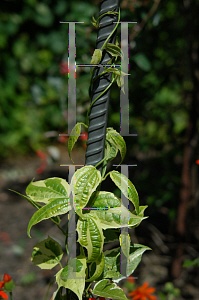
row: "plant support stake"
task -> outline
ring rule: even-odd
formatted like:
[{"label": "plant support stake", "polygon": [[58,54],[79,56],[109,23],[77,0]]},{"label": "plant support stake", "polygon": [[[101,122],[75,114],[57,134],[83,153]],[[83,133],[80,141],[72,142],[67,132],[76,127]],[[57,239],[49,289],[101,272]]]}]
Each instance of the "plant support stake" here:
[{"label": "plant support stake", "polygon": [[[110,94],[110,88],[106,88],[111,84],[111,73],[106,73],[95,80],[93,84],[93,88],[91,92],[91,103],[96,102],[92,105],[89,117],[89,122],[88,135],[86,157],[85,165],[95,165],[99,163],[104,157],[104,148],[105,142],[108,113]],[[99,17],[102,16],[99,20],[98,32],[96,44],[96,49],[101,49],[107,39],[117,24],[113,24],[118,20],[118,14],[104,14],[110,11],[119,12],[119,0],[105,0],[100,2],[100,8]],[[111,56],[104,48],[103,50],[100,65],[104,65],[109,63]],[[104,71],[104,67],[95,67],[93,78],[94,79],[101,73]],[[115,43],[116,35],[116,29],[110,38],[109,37],[108,43]],[[108,90],[95,101],[95,99],[106,89]],[[101,172],[102,170],[102,164],[101,163],[97,169]]]}]

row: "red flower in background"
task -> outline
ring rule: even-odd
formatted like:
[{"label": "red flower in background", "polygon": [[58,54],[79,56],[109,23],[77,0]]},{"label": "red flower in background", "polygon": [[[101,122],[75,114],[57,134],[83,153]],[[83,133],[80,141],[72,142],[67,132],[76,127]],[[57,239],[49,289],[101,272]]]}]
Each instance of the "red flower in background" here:
[{"label": "red flower in background", "polygon": [[60,74],[64,75],[62,74],[68,74],[68,63],[64,61],[60,63]]},{"label": "red flower in background", "polygon": [[155,288],[151,287],[148,287],[149,285],[148,281],[147,283],[146,281],[143,285],[137,288],[133,291],[128,294],[129,297],[133,297],[132,300],[156,300],[157,298],[156,296],[152,295],[151,294],[155,292]]},{"label": "red flower in background", "polygon": [[4,274],[4,278],[3,276],[4,283],[8,282],[12,280],[12,277],[8,274]]},{"label": "red flower in background", "polygon": [[8,299],[8,296],[5,292],[1,291],[0,292],[0,297],[4,299]]},{"label": "red flower in background", "polygon": [[88,133],[86,132],[82,132],[82,133],[79,138],[82,142],[83,144],[83,148],[86,149],[87,147],[86,143],[88,138]]},{"label": "red flower in background", "polygon": [[12,277],[8,274],[4,274],[3,279],[3,281],[0,281],[0,294],[0,298],[7,299],[8,299],[8,295],[3,291],[1,289],[6,287],[5,286],[5,285],[12,281]]},{"label": "red flower in background", "polygon": [[199,166],[199,158],[197,161],[196,159],[196,164],[198,164]]},{"label": "red flower in background", "polygon": [[0,241],[1,239],[4,244],[8,244],[8,245],[12,243],[11,239],[8,233],[6,232],[1,232],[0,235]]},{"label": "red flower in background", "polygon": [[[99,295],[99,300],[105,300],[105,298],[100,296]],[[90,296],[89,300],[95,300],[97,299],[93,297],[91,298]],[[112,300],[111,298],[110,300]]]},{"label": "red flower in background", "polygon": [[4,285],[4,281],[0,281],[0,289],[2,289]]},{"label": "red flower in background", "polygon": [[[69,74],[69,67],[68,62],[64,61],[62,61],[59,66],[60,66],[60,74],[65,75],[65,74]],[[78,75],[76,71],[75,74],[75,78],[78,78]],[[75,70],[75,66],[74,65],[73,70]]]},{"label": "red flower in background", "polygon": [[128,277],[127,281],[131,283],[135,283],[135,279],[132,275]]},{"label": "red flower in background", "polygon": [[43,152],[40,150],[36,150],[37,157],[38,156],[39,156],[41,160],[41,166],[36,170],[37,174],[39,174],[44,173],[42,172],[46,169],[47,165],[47,155]]},{"label": "red flower in background", "polygon": [[66,143],[67,142],[69,137],[65,135],[61,135],[63,134],[65,133],[61,133],[61,134],[60,136],[59,134],[58,141],[61,143]]}]

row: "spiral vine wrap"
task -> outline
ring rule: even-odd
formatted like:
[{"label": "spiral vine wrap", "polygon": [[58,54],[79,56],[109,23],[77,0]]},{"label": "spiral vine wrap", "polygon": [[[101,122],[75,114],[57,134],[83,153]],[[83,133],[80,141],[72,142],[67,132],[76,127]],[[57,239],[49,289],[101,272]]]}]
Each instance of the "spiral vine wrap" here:
[{"label": "spiral vine wrap", "polygon": [[[106,133],[110,95],[110,88],[101,96],[95,101],[96,98],[108,87],[111,82],[112,73],[106,73],[95,80],[93,84],[93,88],[91,92],[91,103],[96,102],[92,105],[89,117],[89,122],[88,135],[86,156],[86,160],[85,165],[95,165],[103,159],[104,155],[104,149]],[[101,49],[101,48],[108,37],[115,27],[117,25],[112,22],[117,22],[118,18],[118,14],[108,14],[101,16],[109,11],[119,12],[119,0],[103,0],[100,4],[100,8],[99,17],[102,16],[99,20],[99,25],[97,38],[96,45],[96,49]],[[112,56],[103,49],[100,65],[104,65],[108,64]],[[103,66],[100,66],[95,68],[93,78],[94,79],[105,70]],[[116,30],[112,35],[108,41],[110,43],[115,43],[116,35]],[[102,164],[98,166],[98,170],[102,171]]]}]

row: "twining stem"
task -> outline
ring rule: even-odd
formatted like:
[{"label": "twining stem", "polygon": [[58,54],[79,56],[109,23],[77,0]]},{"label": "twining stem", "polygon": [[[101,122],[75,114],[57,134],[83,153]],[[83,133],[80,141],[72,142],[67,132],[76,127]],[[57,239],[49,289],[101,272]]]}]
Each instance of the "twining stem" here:
[{"label": "twining stem", "polygon": [[111,82],[103,92],[92,102],[88,110],[86,119],[86,123],[89,124],[88,120],[91,108],[96,101],[97,100],[109,89],[115,80],[115,78],[113,78]]},{"label": "twining stem", "polygon": [[65,236],[67,236],[66,232],[57,224],[56,223],[57,226],[62,232]]},{"label": "twining stem", "polygon": [[101,182],[104,181],[111,172],[108,172],[105,177],[101,180]]},{"label": "twining stem", "polygon": [[95,165],[95,168],[97,168],[102,162],[106,160],[109,155],[106,155],[100,162]]},{"label": "twining stem", "polygon": [[117,24],[116,25],[112,32],[110,34],[105,41],[102,47],[101,48],[102,51],[106,45],[106,44],[110,38],[116,30],[119,24],[120,18],[120,10],[119,8],[118,19]]},{"label": "twining stem", "polygon": [[98,22],[100,18],[107,14],[118,14],[118,12],[114,12],[115,9],[111,10],[113,11],[109,11],[101,15],[97,18],[97,22]]},{"label": "twining stem", "polygon": [[[88,110],[86,119],[86,123],[89,124],[88,121],[88,119],[92,105],[94,104],[96,100],[100,98],[108,89],[112,85],[115,80],[115,78],[114,78],[106,89],[92,102]],[[120,10],[119,8],[118,16],[118,20],[116,25],[113,30],[107,38],[104,43],[102,47],[101,46],[101,50],[103,50],[107,43],[110,38],[116,30],[119,24],[120,18]],[[101,74],[94,79],[95,80],[100,76],[104,74],[104,72],[101,73],[103,74]],[[91,79],[93,76],[94,69],[92,70],[92,74]],[[91,86],[90,84],[89,91]],[[91,83],[92,85],[92,80]]]},{"label": "twining stem", "polygon": [[14,299],[13,298],[12,296],[12,292],[13,291],[9,292],[10,296],[10,300]]}]

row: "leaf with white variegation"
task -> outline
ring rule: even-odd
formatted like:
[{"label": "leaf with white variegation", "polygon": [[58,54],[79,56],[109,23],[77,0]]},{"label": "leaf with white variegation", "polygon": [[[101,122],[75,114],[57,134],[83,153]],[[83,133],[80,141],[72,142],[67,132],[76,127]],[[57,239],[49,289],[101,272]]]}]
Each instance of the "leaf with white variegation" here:
[{"label": "leaf with white variegation", "polygon": [[99,192],[92,207],[94,208],[98,208],[97,210],[93,210],[89,213],[92,215],[97,215],[101,224],[102,229],[114,228],[129,227],[133,227],[139,224],[144,218],[145,217],[141,217],[138,215],[132,214],[121,202],[121,200],[112,193],[103,191]]},{"label": "leaf with white variegation", "polygon": [[52,201],[38,210],[39,211],[36,211],[30,220],[28,226],[27,233],[30,238],[30,231],[33,225],[34,225],[42,221],[42,220],[51,218],[59,215],[66,214],[71,208],[69,200],[69,198],[61,199],[57,198],[59,199],[51,199]]},{"label": "leaf with white variegation", "polygon": [[106,158],[107,162],[111,161],[113,159],[117,156],[118,151],[117,147],[113,144],[111,144],[107,139],[106,143],[106,147],[105,156],[107,156]]},{"label": "leaf with white variegation", "polygon": [[106,171],[107,163],[112,160],[117,156],[118,150],[115,146],[116,145],[111,144],[108,140],[105,140],[105,148],[104,159],[102,171],[102,177],[104,177]]},{"label": "leaf with white variegation", "polygon": [[122,251],[127,258],[129,257],[130,244],[131,242],[130,236],[126,231],[122,231],[119,238]]},{"label": "leaf with white variegation", "polygon": [[112,144],[120,151],[121,157],[121,162],[120,162],[121,164],[126,154],[126,144],[123,138],[117,131],[112,128],[107,128],[106,135],[106,139]]},{"label": "leaf with white variegation", "polygon": [[120,47],[116,45],[111,43],[107,43],[105,46],[106,51],[112,55],[113,56],[117,58],[119,56],[123,58],[123,53]]},{"label": "leaf with white variegation", "polygon": [[144,213],[145,209],[149,206],[145,205],[147,206],[139,206],[139,211],[138,215],[142,217],[144,216]]},{"label": "leaf with white variegation", "polygon": [[128,299],[125,294],[123,290],[118,286],[114,283],[110,283],[110,280],[108,279],[104,279],[98,282],[97,282],[92,292],[94,295],[98,295],[98,296],[117,299],[122,300],[128,300]]},{"label": "leaf with white variegation", "polygon": [[62,249],[61,247],[55,240],[48,236],[48,238],[43,241],[38,243],[34,246],[32,255],[31,260],[32,261],[34,265],[36,265],[42,269],[51,269],[57,265],[60,261],[63,255]]},{"label": "leaf with white variegation", "polygon": [[97,216],[94,216],[90,214],[84,214],[85,219],[83,220],[80,218],[77,223],[78,241],[81,245],[87,249],[88,254],[88,258],[87,262],[91,262],[96,260],[101,254],[103,249],[104,239],[103,233],[100,222]]},{"label": "leaf with white variegation", "polygon": [[[9,190],[14,192],[21,196],[25,199],[33,206],[38,209],[39,209],[43,206],[40,204],[35,202],[30,198],[29,197],[22,194],[13,190],[9,189]],[[56,216],[56,217],[49,218],[56,224],[59,225],[60,221],[61,221],[59,217],[60,216]]]},{"label": "leaf with white variegation", "polygon": [[90,278],[85,281],[87,282],[95,281],[95,279],[96,279],[100,276],[103,271],[105,262],[103,253],[102,252],[100,256],[94,263],[93,261],[89,267],[89,274]]},{"label": "leaf with white variegation", "polygon": [[126,261],[120,257],[120,251],[121,251],[120,247],[110,250],[105,251],[104,254],[105,261],[105,265],[103,273],[103,278],[112,278],[113,282],[118,282],[123,279],[131,275],[137,267],[141,260],[142,254],[147,250],[151,250],[149,247],[138,244],[134,244],[130,246],[130,249],[128,259],[129,264],[126,271],[126,276],[121,276],[120,269],[121,264],[126,264]]},{"label": "leaf with white variegation", "polygon": [[86,267],[87,267],[86,263],[86,259],[85,256],[81,255],[74,259],[71,259],[68,265],[64,268],[59,271],[56,275],[56,281],[59,287],[63,286],[64,287],[71,290],[72,291],[76,294],[79,300],[82,300],[83,293],[85,286]]},{"label": "leaf with white variegation", "polygon": [[126,176],[122,174],[117,171],[111,171],[109,174],[112,180],[118,188],[119,188],[126,198],[130,200],[134,205],[136,214],[139,214],[139,199],[138,194],[133,184]]},{"label": "leaf with white variegation", "polygon": [[110,243],[108,242],[118,241],[119,239],[118,235],[119,233],[119,229],[113,230],[115,229],[107,229],[103,231],[103,234],[105,238],[104,243]]},{"label": "leaf with white variegation", "polygon": [[31,198],[34,202],[39,202],[48,203],[53,199],[57,198],[58,199],[67,198],[68,196],[69,185],[66,180],[61,178],[53,177],[54,178],[49,178],[45,180],[42,180],[34,182],[33,181],[27,186],[26,191],[27,196]]},{"label": "leaf with white variegation", "polygon": [[85,125],[83,126],[88,127],[87,125],[81,122],[80,124],[80,122],[76,124],[72,130],[69,137],[68,144],[68,150],[69,156],[72,162],[74,163],[74,162],[71,157],[71,152],[74,146],[80,135],[81,131],[81,125]]},{"label": "leaf with white variegation", "polygon": [[99,170],[98,170],[93,166],[89,165],[77,170],[74,174],[71,180],[70,191],[72,191],[73,197],[73,201],[74,209],[83,208],[86,206],[92,194],[96,189],[101,181],[101,174]]}]

